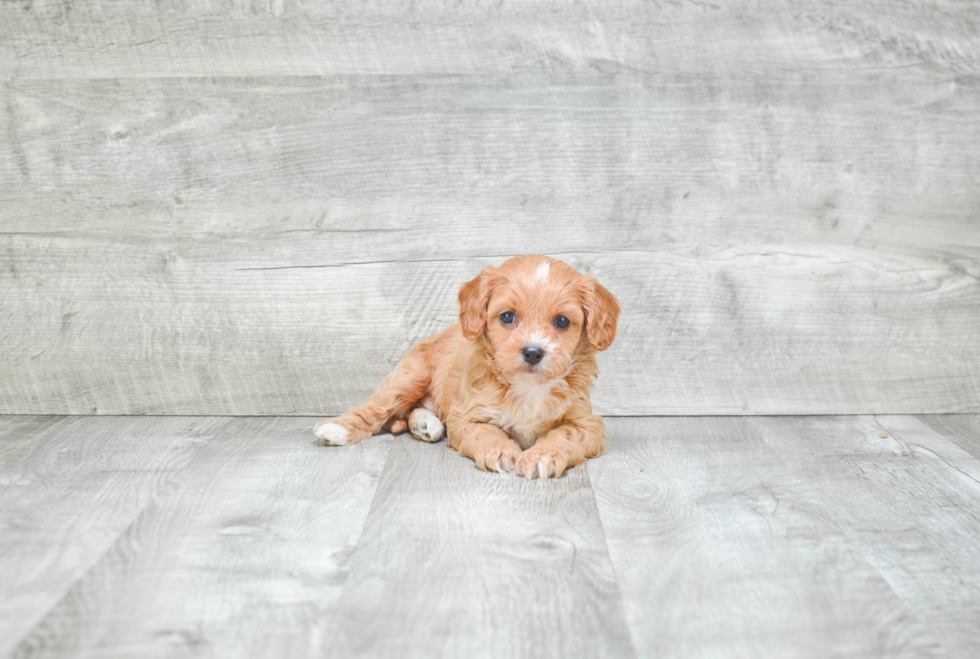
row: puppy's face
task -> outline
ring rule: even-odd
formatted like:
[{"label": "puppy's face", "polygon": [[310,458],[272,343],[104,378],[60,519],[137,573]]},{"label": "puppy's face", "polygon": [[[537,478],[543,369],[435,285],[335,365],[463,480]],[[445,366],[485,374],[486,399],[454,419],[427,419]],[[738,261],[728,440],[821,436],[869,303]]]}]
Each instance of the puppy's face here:
[{"label": "puppy's face", "polygon": [[466,338],[473,340],[485,332],[491,348],[494,367],[509,379],[523,378],[549,380],[568,374],[578,354],[592,347],[599,350],[608,348],[615,336],[620,306],[615,298],[592,278],[583,276],[563,262],[541,256],[523,256],[509,259],[499,269],[487,268],[475,279],[464,285],[460,292],[460,318]]}]

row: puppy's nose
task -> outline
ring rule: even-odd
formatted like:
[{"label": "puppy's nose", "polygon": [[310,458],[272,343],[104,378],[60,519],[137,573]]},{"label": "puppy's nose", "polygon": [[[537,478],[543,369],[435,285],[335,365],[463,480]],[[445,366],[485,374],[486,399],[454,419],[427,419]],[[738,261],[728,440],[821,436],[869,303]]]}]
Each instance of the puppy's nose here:
[{"label": "puppy's nose", "polygon": [[544,350],[536,346],[526,346],[522,349],[522,353],[524,361],[533,366],[538,364],[543,358],[545,354]]}]

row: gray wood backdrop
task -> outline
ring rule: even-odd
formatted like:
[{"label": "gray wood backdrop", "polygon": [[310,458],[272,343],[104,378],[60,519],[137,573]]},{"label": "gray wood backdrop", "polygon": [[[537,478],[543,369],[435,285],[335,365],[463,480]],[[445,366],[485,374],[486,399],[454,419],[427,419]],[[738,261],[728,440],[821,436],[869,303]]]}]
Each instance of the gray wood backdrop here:
[{"label": "gray wood backdrop", "polygon": [[980,413],[980,1],[617,2],[206,2],[23,0],[0,3],[0,413],[221,414],[330,414],[361,401],[412,343],[454,321],[456,288],[484,265],[518,253],[547,252],[598,275],[624,305],[618,341],[603,356],[594,407],[606,414]]}]

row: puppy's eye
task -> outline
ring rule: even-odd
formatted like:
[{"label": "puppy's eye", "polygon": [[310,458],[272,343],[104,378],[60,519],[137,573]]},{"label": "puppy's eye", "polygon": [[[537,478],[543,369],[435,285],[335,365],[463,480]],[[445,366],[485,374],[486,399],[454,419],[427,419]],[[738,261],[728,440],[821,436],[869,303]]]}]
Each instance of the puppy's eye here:
[{"label": "puppy's eye", "polygon": [[509,325],[515,323],[515,313],[508,311],[500,314],[499,318],[502,324]]},{"label": "puppy's eye", "polygon": [[562,315],[560,315],[555,318],[554,323],[555,327],[563,330],[568,328],[570,324],[570,320],[566,317]]}]

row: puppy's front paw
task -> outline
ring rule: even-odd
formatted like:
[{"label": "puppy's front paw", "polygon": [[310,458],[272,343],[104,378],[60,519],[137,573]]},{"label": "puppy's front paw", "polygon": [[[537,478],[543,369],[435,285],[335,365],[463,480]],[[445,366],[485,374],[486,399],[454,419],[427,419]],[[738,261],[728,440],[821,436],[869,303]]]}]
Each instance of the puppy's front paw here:
[{"label": "puppy's front paw", "polygon": [[517,461],[521,454],[521,448],[511,440],[501,440],[486,443],[478,448],[472,457],[480,469],[485,471],[506,472],[513,472]]},{"label": "puppy's front paw", "polygon": [[534,446],[521,453],[517,461],[516,472],[528,479],[538,479],[559,478],[569,465],[569,456],[560,448],[540,446]]},{"label": "puppy's front paw", "polygon": [[340,424],[330,421],[318,424],[314,429],[314,433],[319,440],[325,445],[332,446],[338,446],[352,443],[350,440],[351,434],[349,430]]},{"label": "puppy's front paw", "polygon": [[409,426],[411,434],[417,439],[427,442],[436,442],[441,440],[444,435],[444,426],[437,416],[426,408],[416,408],[411,414],[409,418]]},{"label": "puppy's front paw", "polygon": [[331,446],[338,446],[352,444],[371,436],[371,432],[352,427],[348,424],[344,422],[343,417],[323,422],[314,427],[314,433],[324,445]]}]

